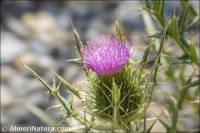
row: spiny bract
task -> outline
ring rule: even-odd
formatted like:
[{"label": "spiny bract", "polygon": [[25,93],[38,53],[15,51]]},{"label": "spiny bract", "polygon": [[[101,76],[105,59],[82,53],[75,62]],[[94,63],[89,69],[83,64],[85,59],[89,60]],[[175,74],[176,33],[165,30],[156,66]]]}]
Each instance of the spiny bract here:
[{"label": "spiny bract", "polygon": [[118,111],[118,118],[119,120],[128,122],[138,117],[137,115],[140,114],[144,104],[144,88],[143,86],[144,80],[140,78],[138,78],[138,74],[137,70],[132,69],[130,66],[126,65],[124,69],[117,73],[111,75],[105,76],[97,76],[93,75],[93,77],[89,78],[88,82],[87,95],[86,100],[88,104],[89,109],[97,116],[104,119],[108,119],[112,120],[113,115],[114,111],[114,106],[112,97],[113,91],[113,80],[120,91],[119,104],[117,105]]}]

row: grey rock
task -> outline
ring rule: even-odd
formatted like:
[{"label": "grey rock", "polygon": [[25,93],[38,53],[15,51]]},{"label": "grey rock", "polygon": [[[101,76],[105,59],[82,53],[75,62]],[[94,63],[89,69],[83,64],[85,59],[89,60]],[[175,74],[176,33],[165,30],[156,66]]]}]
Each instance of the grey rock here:
[{"label": "grey rock", "polygon": [[18,55],[25,51],[26,51],[27,47],[28,46],[26,46],[24,41],[20,40],[12,34],[7,32],[2,32],[1,35],[1,63],[10,63],[15,59],[16,59]]},{"label": "grey rock", "polygon": [[4,108],[6,106],[8,106],[14,103],[15,102],[14,98],[15,99],[14,93],[11,91],[9,87],[4,84],[1,84],[1,107]]},{"label": "grey rock", "polygon": [[45,46],[41,41],[34,39],[30,41],[29,44],[30,50],[37,54],[44,55],[45,54],[49,54],[47,53],[51,51],[50,50],[47,46],[46,48]]},{"label": "grey rock", "polygon": [[19,93],[19,94],[22,93],[22,95],[25,91],[24,90],[26,89],[27,83],[26,85],[26,80],[27,78],[20,75],[21,74],[15,74],[17,75],[13,75],[10,79],[7,84],[8,84],[10,88],[12,88],[13,91]]},{"label": "grey rock", "polygon": [[17,35],[21,37],[25,37],[23,38],[30,36],[30,32],[27,28],[21,21],[17,19],[12,17],[8,17],[7,19],[6,17],[5,23],[9,29]]},{"label": "grey rock", "polygon": [[8,81],[12,76],[17,74],[17,71],[13,68],[10,66],[6,65],[2,65],[1,68],[1,82],[3,83]]},{"label": "grey rock", "polygon": [[49,46],[53,47],[56,45],[54,44],[64,43],[69,37],[68,33],[65,32],[57,23],[56,17],[51,14],[47,12],[43,11],[38,11],[40,12],[32,13],[25,13],[22,17],[22,21],[24,24],[24,25],[28,27],[28,29],[32,31],[33,33],[33,37],[36,38],[46,45]]},{"label": "grey rock", "polygon": [[52,57],[45,55],[39,55],[32,52],[25,52],[27,53],[23,53],[20,57],[19,55],[19,58],[23,63],[31,66],[34,65],[32,66],[37,66],[39,68],[47,68],[53,66],[55,63],[53,59],[52,58]]},{"label": "grey rock", "polygon": [[140,4],[138,1],[128,1],[121,3],[118,7],[116,11],[119,19],[121,21],[124,28],[129,31],[142,30],[144,29],[143,21],[142,18],[139,8],[138,8]]}]

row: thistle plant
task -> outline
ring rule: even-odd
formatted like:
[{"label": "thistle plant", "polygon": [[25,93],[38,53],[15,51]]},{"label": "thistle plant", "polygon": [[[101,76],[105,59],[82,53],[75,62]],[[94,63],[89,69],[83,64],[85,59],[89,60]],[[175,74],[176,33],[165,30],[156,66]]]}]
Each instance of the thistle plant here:
[{"label": "thistle plant", "polygon": [[[147,31],[147,33],[151,42],[155,44],[154,50],[158,51],[159,41],[162,36],[162,32],[168,24],[169,27],[166,33],[166,39],[172,41],[177,47],[175,46],[181,55],[178,55],[172,56],[173,53],[168,51],[168,47],[166,43],[163,52],[163,54],[160,59],[159,63],[164,69],[164,73],[159,75],[163,77],[167,80],[173,83],[176,87],[177,94],[171,94],[167,92],[162,92],[165,102],[165,111],[167,111],[169,115],[168,115],[161,119],[161,118],[158,119],[165,128],[167,132],[199,132],[199,127],[196,129],[187,129],[183,128],[182,130],[178,127],[180,115],[179,111],[188,111],[183,106],[185,101],[194,104],[189,104],[197,113],[190,114],[190,117],[197,117],[199,120],[199,98],[196,94],[199,95],[200,80],[199,75],[200,66],[199,57],[199,51],[198,49],[199,45],[194,43],[193,39],[195,36],[199,36],[199,14],[195,10],[189,0],[180,0],[181,10],[181,14],[177,16],[175,8],[171,13],[170,16],[165,16],[165,5],[166,1],[162,0],[158,1],[146,0],[144,5],[141,6],[142,13],[146,29],[152,29]],[[187,30],[193,26],[198,28],[197,32]],[[189,71],[186,70],[186,68],[192,66],[193,69]],[[195,96],[189,93],[194,91],[196,93]],[[156,99],[155,102],[160,104]],[[155,23],[151,20],[154,19]],[[159,29],[154,27],[158,26]],[[194,103],[192,101],[198,101]],[[167,119],[170,121],[165,121]]]},{"label": "thistle plant", "polygon": [[[146,58],[142,61],[140,69],[134,68],[130,62],[130,57],[131,53],[130,50],[133,44],[129,41],[122,35],[120,30],[118,21],[116,21],[116,35],[102,35],[91,41],[88,41],[86,46],[83,46],[79,35],[75,28],[73,29],[75,38],[77,45],[77,49],[79,56],[79,60],[83,61],[84,70],[87,76],[87,81],[84,89],[86,96],[81,96],[79,90],[72,85],[71,85],[60,76],[53,70],[51,70],[69,90],[74,95],[79,98],[83,105],[86,109],[86,113],[92,117],[92,119],[85,118],[78,113],[72,106],[72,102],[68,104],[65,100],[59,93],[59,87],[60,85],[52,87],[47,84],[42,78],[31,69],[28,66],[24,65],[27,69],[31,71],[35,77],[36,77],[47,87],[49,92],[63,105],[66,110],[68,115],[77,119],[80,123],[84,125],[87,130],[90,129],[106,131],[130,131],[131,122],[136,121],[142,116],[144,111],[144,107],[147,102],[145,102],[145,90],[146,76],[147,72],[144,72],[144,65]],[[110,126],[106,127],[106,125],[102,124],[100,129],[95,126],[96,121],[106,121]]]},{"label": "thistle plant", "polygon": [[[145,114],[153,99],[154,91],[154,87],[159,84],[159,79],[158,73],[160,66],[168,65],[169,66],[166,70],[166,76],[173,78],[174,83],[177,79],[173,76],[171,66],[173,63],[189,63],[199,66],[198,58],[195,52],[194,45],[188,43],[184,36],[184,25],[186,20],[185,16],[189,11],[194,13],[191,6],[188,2],[183,2],[183,5],[186,10],[181,16],[179,20],[180,25],[178,26],[175,15],[173,15],[172,19],[166,20],[164,16],[164,1],[153,1],[146,1],[146,6],[142,6],[143,18],[149,21],[144,21],[147,28],[155,29],[151,24],[150,13],[157,20],[161,27],[161,30],[147,31],[150,43],[146,48],[143,56],[137,66],[133,65],[131,58],[131,50],[134,46],[132,42],[126,39],[121,30],[117,19],[115,23],[116,33],[109,35],[101,35],[95,39],[90,40],[84,45],[78,32],[73,25],[73,30],[77,51],[79,58],[70,60],[71,61],[75,61],[82,62],[83,70],[87,77],[86,81],[84,85],[83,92],[80,92],[80,89],[69,83],[65,80],[53,70],[51,70],[64,86],[68,90],[71,92],[72,100],[68,101],[59,93],[60,84],[56,85],[55,83],[51,86],[44,81],[40,76],[29,67],[27,65],[23,64],[33,75],[41,81],[48,90],[49,94],[51,94],[58,100],[65,110],[65,115],[59,124],[66,120],[73,118],[79,122],[81,126],[69,128],[68,132],[78,131],[87,132],[101,131],[126,132],[150,132],[156,121],[159,120],[164,126],[168,132],[177,131],[178,112],[181,107],[186,96],[185,94],[188,90],[188,88],[199,85],[197,80],[192,82],[193,75],[188,79],[183,81],[185,84],[181,86],[182,88],[177,104],[166,98],[169,102],[170,106],[173,110],[172,115],[171,125],[166,123],[156,115],[156,119],[151,124],[147,124],[146,122]],[[183,51],[183,56],[177,57],[175,62],[173,62],[162,54],[167,54],[163,48],[165,41],[169,38],[173,38]],[[146,69],[145,65],[150,51],[156,53],[152,68]],[[73,107],[73,97],[77,97],[81,103],[81,107],[84,109],[84,114],[80,113],[77,109]]]}]

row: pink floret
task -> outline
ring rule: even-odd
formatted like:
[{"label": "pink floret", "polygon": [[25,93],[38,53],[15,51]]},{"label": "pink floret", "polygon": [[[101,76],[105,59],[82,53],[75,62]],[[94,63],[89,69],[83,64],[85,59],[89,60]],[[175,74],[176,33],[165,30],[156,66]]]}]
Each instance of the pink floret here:
[{"label": "pink floret", "polygon": [[84,63],[85,67],[95,72],[96,72],[97,75],[109,75],[117,72],[124,68],[124,67],[128,62],[129,58],[130,44],[131,43],[127,42],[123,39],[121,44],[117,36],[111,35],[101,35],[97,40],[88,42],[86,48],[85,48],[81,50]]}]

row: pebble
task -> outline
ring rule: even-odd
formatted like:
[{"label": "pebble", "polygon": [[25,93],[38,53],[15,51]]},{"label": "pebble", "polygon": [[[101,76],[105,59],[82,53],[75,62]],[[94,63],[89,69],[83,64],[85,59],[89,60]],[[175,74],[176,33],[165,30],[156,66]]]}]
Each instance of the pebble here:
[{"label": "pebble", "polygon": [[8,18],[5,19],[7,20],[4,20],[7,27],[14,33],[18,36],[24,38],[29,37],[31,33],[30,32],[24,24],[18,19],[12,17],[8,17]]},{"label": "pebble", "polygon": [[17,71],[10,66],[5,65],[1,65],[1,83],[3,83],[9,81],[10,77],[12,77],[12,76],[17,74]]},{"label": "pebble", "polygon": [[69,40],[69,33],[67,33],[65,29],[64,31],[57,23],[56,17],[49,13],[45,11],[39,11],[35,13],[25,13],[22,17],[22,21],[27,28],[33,32],[33,36],[38,39],[46,45],[51,46],[51,47],[56,45],[54,44],[65,43],[66,43],[67,40]]},{"label": "pebble", "polygon": [[[139,7],[140,3],[137,1],[126,1],[119,5],[119,6],[116,11],[117,13],[117,17],[118,15],[119,20],[122,24],[125,29],[126,30],[128,31],[143,30],[144,28],[142,16],[140,15],[140,11],[138,7]],[[124,10],[125,9],[127,10]]]},{"label": "pebble", "polygon": [[10,91],[10,88],[4,84],[1,84],[1,107],[3,108],[10,105],[14,103],[15,100],[13,99],[15,99],[14,92],[13,93],[11,89]]},{"label": "pebble", "polygon": [[10,63],[17,58],[18,55],[26,51],[27,49],[27,45],[26,47],[25,42],[19,39],[14,35],[12,33],[6,32],[2,32],[1,35],[1,63]]},{"label": "pebble", "polygon": [[25,64],[31,66],[35,66],[39,68],[47,68],[52,66],[56,63],[55,62],[52,58],[52,57],[45,55],[41,55],[31,52],[25,52],[25,53],[20,56],[19,55],[19,60],[23,62]]}]

